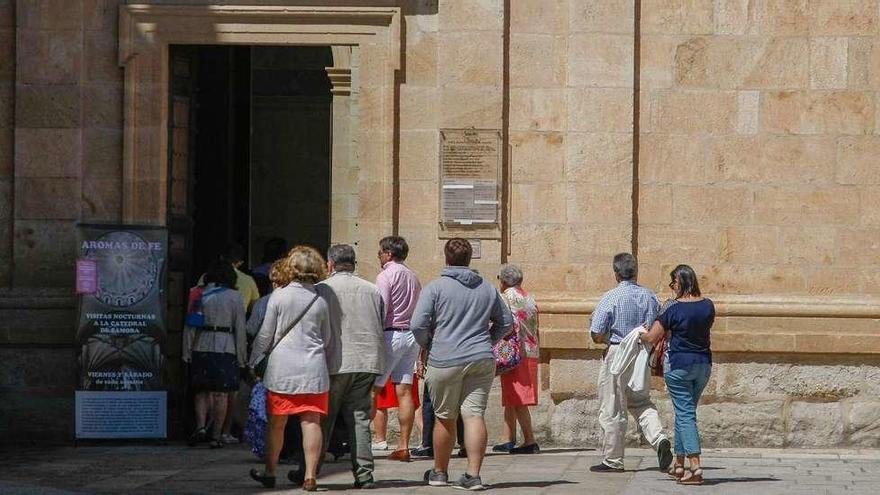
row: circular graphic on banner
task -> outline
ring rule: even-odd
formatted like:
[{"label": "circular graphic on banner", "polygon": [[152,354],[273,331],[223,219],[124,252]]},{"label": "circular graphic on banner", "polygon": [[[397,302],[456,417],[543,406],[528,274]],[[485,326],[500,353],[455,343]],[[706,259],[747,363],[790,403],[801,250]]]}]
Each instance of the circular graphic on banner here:
[{"label": "circular graphic on banner", "polygon": [[97,244],[101,247],[88,250],[87,258],[96,261],[98,276],[98,289],[95,297],[104,304],[116,307],[125,307],[134,305],[144,299],[154,287],[159,269],[159,261],[151,250],[136,248],[147,244],[144,239],[132,232],[109,232],[98,239]]}]

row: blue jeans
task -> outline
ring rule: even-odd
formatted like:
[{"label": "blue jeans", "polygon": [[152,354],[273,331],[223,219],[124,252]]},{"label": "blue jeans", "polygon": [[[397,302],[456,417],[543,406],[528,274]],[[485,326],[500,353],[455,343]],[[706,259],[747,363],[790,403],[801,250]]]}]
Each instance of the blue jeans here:
[{"label": "blue jeans", "polygon": [[697,424],[696,413],[698,402],[711,374],[711,363],[695,363],[683,369],[674,369],[666,371],[664,376],[666,385],[674,407],[675,439],[674,451],[676,455],[698,455],[702,452]]}]

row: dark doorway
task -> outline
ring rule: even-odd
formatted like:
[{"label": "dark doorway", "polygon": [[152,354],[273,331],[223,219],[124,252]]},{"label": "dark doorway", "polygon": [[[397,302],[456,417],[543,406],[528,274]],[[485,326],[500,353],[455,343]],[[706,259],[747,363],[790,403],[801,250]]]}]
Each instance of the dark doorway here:
[{"label": "dark doorway", "polygon": [[245,247],[249,268],[262,263],[264,243],[274,237],[283,237],[289,245],[310,244],[325,253],[330,237],[330,162],[332,115],[330,84],[325,68],[333,65],[330,47],[202,46],[170,46],[169,131],[169,185],[168,224],[171,238],[169,258],[169,332],[181,331],[187,291],[230,241]]},{"label": "dark doorway", "polygon": [[[332,54],[328,47],[171,46],[172,79],[171,204],[169,210],[181,227],[188,227],[188,283],[193,283],[228,242],[237,242],[247,250],[251,266],[261,263],[263,244],[272,237],[283,237],[291,244],[311,244],[323,252],[329,245],[330,201],[330,134],[332,122],[330,84],[324,68],[332,66]],[[174,136],[184,132],[178,125],[187,120],[187,140]],[[173,114],[187,112],[188,119],[182,119]]]}]

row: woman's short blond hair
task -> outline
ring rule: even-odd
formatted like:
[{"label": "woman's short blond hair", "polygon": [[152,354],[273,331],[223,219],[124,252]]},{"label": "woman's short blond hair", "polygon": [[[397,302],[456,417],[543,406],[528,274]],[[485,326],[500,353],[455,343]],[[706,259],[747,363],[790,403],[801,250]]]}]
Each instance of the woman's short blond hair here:
[{"label": "woman's short blond hair", "polygon": [[288,282],[286,283],[295,282],[315,284],[325,279],[327,275],[326,268],[326,264],[320,253],[315,249],[309,246],[297,245],[290,250],[287,256],[284,260],[285,269],[283,271]]}]

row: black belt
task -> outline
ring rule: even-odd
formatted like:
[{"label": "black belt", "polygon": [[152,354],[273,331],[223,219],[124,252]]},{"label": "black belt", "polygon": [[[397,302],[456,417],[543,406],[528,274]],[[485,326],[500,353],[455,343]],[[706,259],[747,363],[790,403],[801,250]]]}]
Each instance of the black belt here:
[{"label": "black belt", "polygon": [[621,343],[619,342],[612,342],[607,344],[609,346],[619,345]]},{"label": "black belt", "polygon": [[410,329],[408,328],[404,328],[388,327],[390,328],[386,328],[383,330],[387,332],[394,331],[407,331]]},{"label": "black belt", "polygon": [[229,327],[209,326],[206,326],[202,327],[202,331],[221,332],[228,333],[232,333],[232,329],[233,328]]}]

